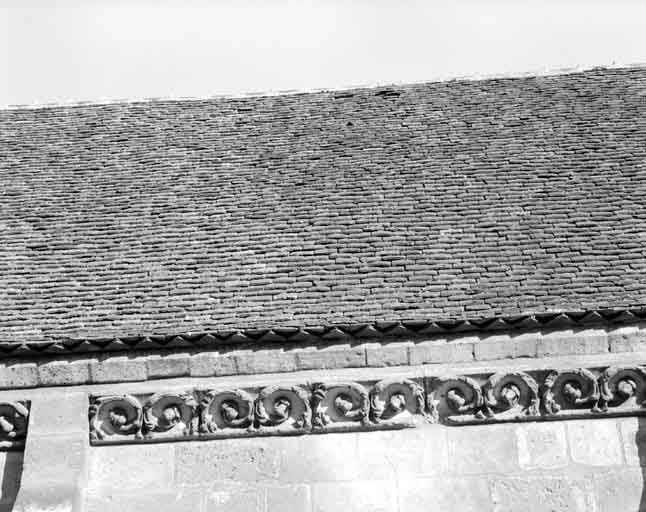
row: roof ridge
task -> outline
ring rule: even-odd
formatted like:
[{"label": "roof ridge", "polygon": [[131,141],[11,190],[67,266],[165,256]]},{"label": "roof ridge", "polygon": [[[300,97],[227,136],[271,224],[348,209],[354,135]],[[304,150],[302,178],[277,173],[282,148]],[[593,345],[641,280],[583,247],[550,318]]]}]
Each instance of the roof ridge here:
[{"label": "roof ridge", "polygon": [[613,63],[606,65],[581,65],[573,67],[555,68],[542,68],[534,70],[492,73],[477,73],[466,75],[444,74],[433,78],[415,81],[401,82],[381,82],[347,85],[336,87],[312,88],[225,93],[200,96],[185,96],[149,97],[88,100],[73,100],[58,102],[37,103],[29,104],[0,104],[0,111],[29,110],[68,107],[77,107],[145,103],[188,102],[194,102],[225,99],[237,99],[323,93],[330,92],[375,89],[385,87],[400,87],[448,82],[482,81],[508,79],[518,79],[540,77],[560,76],[599,70],[619,70],[646,69],[646,62],[619,64]]}]

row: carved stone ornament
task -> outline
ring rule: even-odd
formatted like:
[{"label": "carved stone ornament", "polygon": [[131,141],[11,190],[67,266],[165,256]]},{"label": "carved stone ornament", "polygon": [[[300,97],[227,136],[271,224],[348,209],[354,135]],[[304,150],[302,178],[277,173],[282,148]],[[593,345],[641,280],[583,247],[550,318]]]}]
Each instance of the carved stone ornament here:
[{"label": "carved stone ornament", "polygon": [[483,410],[486,417],[500,421],[505,420],[511,420],[526,419],[540,416],[540,402],[538,385],[534,378],[523,372],[514,372],[510,373],[496,373],[488,379],[483,388],[484,405]]},{"label": "carved stone ornament", "polygon": [[146,439],[166,437],[175,437],[179,435],[192,435],[198,432],[199,415],[197,415],[197,401],[191,393],[161,393],[154,395],[147,400],[143,407],[143,434]]},{"label": "carved stone ornament", "polygon": [[0,449],[10,450],[24,448],[28,424],[30,403],[26,401],[19,401],[15,402],[0,402]]},{"label": "carved stone ornament", "polygon": [[90,421],[90,440],[102,440],[114,438],[122,438],[143,439],[142,430],[143,410],[138,400],[130,395],[115,395],[102,397],[90,397],[89,417]]},{"label": "carved stone ornament", "polygon": [[644,411],[646,396],[646,369],[636,366],[626,366],[624,367],[610,367],[600,376],[600,397],[598,409],[604,413],[610,410],[614,412],[629,412]]},{"label": "carved stone ornament", "polygon": [[543,396],[543,407],[547,415],[580,415],[586,412],[598,412],[597,405],[600,395],[597,379],[593,373],[585,369],[574,369],[576,370],[553,371],[545,378]]},{"label": "carved stone ornament", "polygon": [[314,428],[323,428],[340,429],[358,424],[365,425],[369,423],[368,419],[370,406],[368,393],[362,385],[355,383],[340,383],[327,386],[321,383],[313,385],[312,396],[312,410],[313,416],[312,423]]},{"label": "carved stone ornament", "polygon": [[233,430],[244,430],[252,427],[254,408],[253,398],[245,391],[238,389],[221,389],[219,390],[206,390],[201,401],[201,413],[200,432],[212,434],[215,433],[226,433]]},{"label": "carved stone ornament", "polygon": [[262,389],[255,402],[255,417],[256,427],[261,430],[308,430],[311,426],[311,411],[307,391],[297,386],[288,387],[273,386]]},{"label": "carved stone ornament", "polygon": [[370,420],[375,423],[413,424],[427,417],[424,392],[422,386],[408,378],[398,380],[385,380],[377,383],[372,390],[370,397]]},{"label": "carved stone ornament", "polygon": [[484,402],[481,388],[477,381],[469,377],[463,376],[454,377],[442,377],[433,379],[431,385],[433,390],[429,393],[428,404],[431,418],[433,422],[441,421],[450,424],[460,424],[484,421],[485,416],[482,410]]}]

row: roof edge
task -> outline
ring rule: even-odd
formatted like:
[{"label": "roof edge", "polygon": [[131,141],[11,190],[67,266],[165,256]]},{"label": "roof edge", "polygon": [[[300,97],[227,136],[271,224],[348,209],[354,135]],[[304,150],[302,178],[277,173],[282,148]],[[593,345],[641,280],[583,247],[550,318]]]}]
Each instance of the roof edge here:
[{"label": "roof edge", "polygon": [[234,330],[172,333],[100,338],[66,338],[28,342],[0,342],[0,359],[72,354],[169,349],[181,350],[247,344],[298,344],[363,342],[382,339],[418,339],[433,336],[464,335],[469,333],[490,335],[507,332],[519,333],[538,330],[559,330],[587,328],[601,326],[622,326],[646,321],[646,307],[640,308],[592,310],[573,312],[557,312],[529,314],[510,317],[498,317],[456,320],[398,320],[358,323],[332,324],[314,327],[272,327]]},{"label": "roof edge", "polygon": [[239,99],[259,97],[286,96],[291,95],[372,89],[387,87],[398,87],[427,84],[449,82],[485,81],[490,80],[559,76],[597,70],[621,70],[646,69],[646,62],[638,63],[618,64],[614,63],[607,65],[585,65],[561,68],[543,68],[527,71],[492,73],[477,73],[469,75],[456,75],[446,74],[423,80],[406,82],[378,82],[366,84],[355,84],[336,87],[281,90],[255,91],[230,94],[217,94],[201,96],[190,96],[144,97],[123,99],[73,100],[58,102],[38,103],[30,104],[0,104],[0,111],[29,110],[68,107],[79,107],[126,104],[176,102],[193,102],[224,99]]}]

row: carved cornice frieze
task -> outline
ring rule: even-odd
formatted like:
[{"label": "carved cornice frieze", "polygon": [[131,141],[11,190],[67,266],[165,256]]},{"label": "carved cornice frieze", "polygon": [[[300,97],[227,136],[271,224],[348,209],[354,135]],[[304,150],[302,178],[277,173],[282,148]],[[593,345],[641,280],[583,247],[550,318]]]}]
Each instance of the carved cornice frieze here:
[{"label": "carved cornice frieze", "polygon": [[314,433],[392,429],[412,427],[427,423],[458,425],[589,418],[646,414],[646,369],[640,365],[552,370],[516,371],[481,374],[376,380],[356,382],[319,382],[238,389],[230,387],[198,388],[176,393],[90,396],[90,439],[93,444],[140,442],[174,439],[180,440],[279,435],[298,435]]},{"label": "carved cornice frieze", "polygon": [[62,355],[76,353],[169,349],[195,349],[209,347],[238,345],[247,343],[262,344],[327,343],[376,339],[415,339],[439,335],[462,335],[466,333],[478,333],[489,334],[499,332],[514,333],[535,330],[552,330],[586,328],[594,326],[614,327],[646,321],[646,307],[617,310],[595,310],[580,312],[571,312],[532,314],[513,317],[504,317],[452,320],[407,320],[331,325],[315,327],[274,327],[219,331],[138,336],[127,336],[95,339],[87,337],[24,343],[0,342],[0,359],[20,357],[32,358],[41,355]]}]

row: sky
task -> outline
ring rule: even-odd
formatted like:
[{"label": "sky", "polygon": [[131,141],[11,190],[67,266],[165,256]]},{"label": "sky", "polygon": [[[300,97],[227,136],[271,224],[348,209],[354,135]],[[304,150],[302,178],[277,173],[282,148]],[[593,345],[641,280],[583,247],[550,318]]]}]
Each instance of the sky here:
[{"label": "sky", "polygon": [[0,106],[165,97],[206,97],[216,95],[427,81],[462,76],[537,73],[563,68],[646,63],[646,2],[640,0],[180,0],[0,0]]}]

